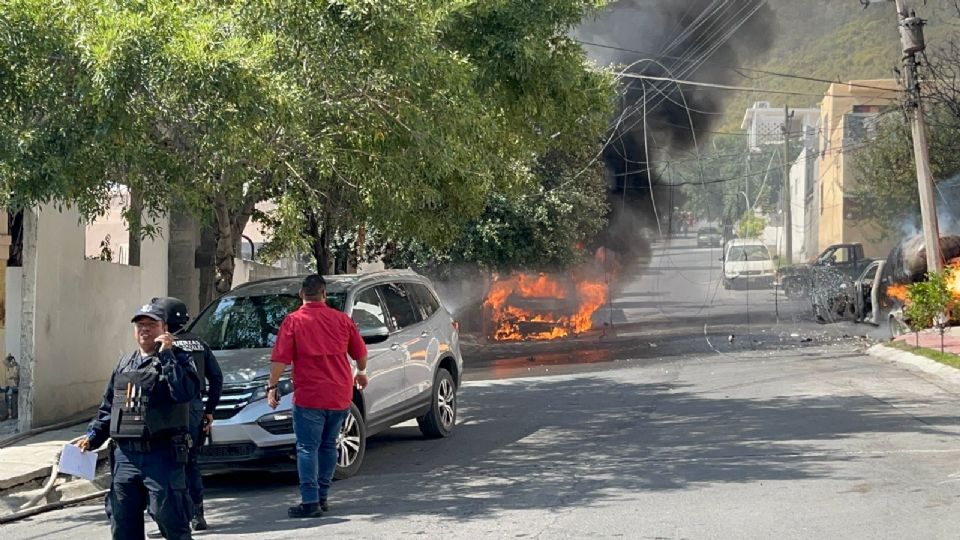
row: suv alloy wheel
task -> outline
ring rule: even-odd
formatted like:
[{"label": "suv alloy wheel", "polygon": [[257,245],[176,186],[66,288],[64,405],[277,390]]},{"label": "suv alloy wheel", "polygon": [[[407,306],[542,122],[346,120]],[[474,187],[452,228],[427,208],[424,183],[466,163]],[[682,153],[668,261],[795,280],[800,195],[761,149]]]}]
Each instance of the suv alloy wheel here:
[{"label": "suv alloy wheel", "polygon": [[334,474],[335,479],[342,480],[350,477],[357,473],[361,466],[365,454],[366,438],[366,427],[358,407],[352,402],[347,415],[344,421],[337,441],[338,457],[337,467]]},{"label": "suv alloy wheel", "polygon": [[449,436],[452,432],[456,421],[457,399],[457,389],[452,376],[446,369],[441,368],[437,371],[433,387],[431,402],[431,407],[427,414],[417,419],[420,430],[426,437],[435,438],[441,438]]}]

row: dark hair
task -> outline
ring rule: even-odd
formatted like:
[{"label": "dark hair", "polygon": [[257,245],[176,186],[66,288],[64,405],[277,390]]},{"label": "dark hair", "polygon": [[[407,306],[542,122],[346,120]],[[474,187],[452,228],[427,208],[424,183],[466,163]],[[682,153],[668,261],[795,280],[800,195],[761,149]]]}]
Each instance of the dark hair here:
[{"label": "dark hair", "polygon": [[319,299],[324,292],[325,292],[326,282],[323,277],[317,274],[313,274],[308,276],[303,280],[301,289],[304,297],[307,299]]}]

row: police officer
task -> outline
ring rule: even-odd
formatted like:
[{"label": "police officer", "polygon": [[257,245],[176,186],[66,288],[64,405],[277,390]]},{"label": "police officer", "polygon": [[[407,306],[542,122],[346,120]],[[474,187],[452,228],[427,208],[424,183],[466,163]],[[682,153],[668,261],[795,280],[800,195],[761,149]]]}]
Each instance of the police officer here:
[{"label": "police officer", "polygon": [[192,524],[194,530],[207,530],[207,523],[204,516],[203,501],[203,485],[198,463],[202,442],[208,436],[213,420],[213,414],[220,400],[223,384],[223,377],[221,369],[209,346],[197,336],[186,331],[184,327],[190,318],[185,303],[174,297],[153,298],[151,302],[165,311],[167,317],[166,321],[170,332],[175,335],[174,347],[191,354],[198,372],[202,388],[205,378],[207,384],[205,393],[206,403],[201,399],[194,400],[191,405],[191,435],[196,443],[190,454],[190,460],[187,466],[187,475],[189,492],[194,506]]},{"label": "police officer", "polygon": [[166,539],[190,539],[190,501],[186,486],[186,467],[191,441],[188,433],[190,403],[200,395],[200,382],[191,355],[173,350],[174,336],[168,332],[163,311],[155,305],[144,305],[133,317],[138,350],[122,356],[111,377],[98,412],[85,437],[74,443],[82,450],[97,448],[110,436],[115,444],[111,455],[112,477],[111,489],[105,504],[114,539],[144,539],[144,510],[148,506]]}]

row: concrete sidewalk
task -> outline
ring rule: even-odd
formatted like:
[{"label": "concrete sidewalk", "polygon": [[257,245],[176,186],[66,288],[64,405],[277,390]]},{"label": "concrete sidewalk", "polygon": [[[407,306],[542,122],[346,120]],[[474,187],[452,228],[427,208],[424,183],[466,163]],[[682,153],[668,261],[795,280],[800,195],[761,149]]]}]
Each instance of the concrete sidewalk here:
[{"label": "concrete sidewalk", "polygon": [[[65,428],[55,429],[27,437],[4,448],[0,448],[0,518],[14,513],[25,503],[41,493],[63,446],[86,432],[87,423],[83,422]],[[40,501],[34,506],[39,506],[99,491],[104,488],[101,478],[92,482],[60,474],[53,487],[44,499]],[[98,478],[106,467],[107,454],[104,448],[98,452]]]},{"label": "concrete sidewalk", "polygon": [[[892,362],[908,369],[915,369],[941,378],[952,383],[960,384],[960,369],[955,368],[916,354],[880,344],[868,348],[867,353],[871,356]],[[937,333],[937,346],[939,349],[939,337]],[[921,338],[921,347],[924,343]]]}]

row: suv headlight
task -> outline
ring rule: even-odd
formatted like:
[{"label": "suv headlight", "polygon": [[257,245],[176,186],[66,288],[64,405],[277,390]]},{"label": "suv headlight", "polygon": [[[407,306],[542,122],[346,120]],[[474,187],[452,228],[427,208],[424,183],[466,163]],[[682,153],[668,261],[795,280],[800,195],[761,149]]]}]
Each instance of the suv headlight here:
[{"label": "suv headlight", "polygon": [[[278,398],[293,392],[293,386],[292,379],[288,378],[279,380],[278,385]],[[251,403],[268,398],[267,397],[266,380],[263,384],[258,386],[248,401]]]}]

